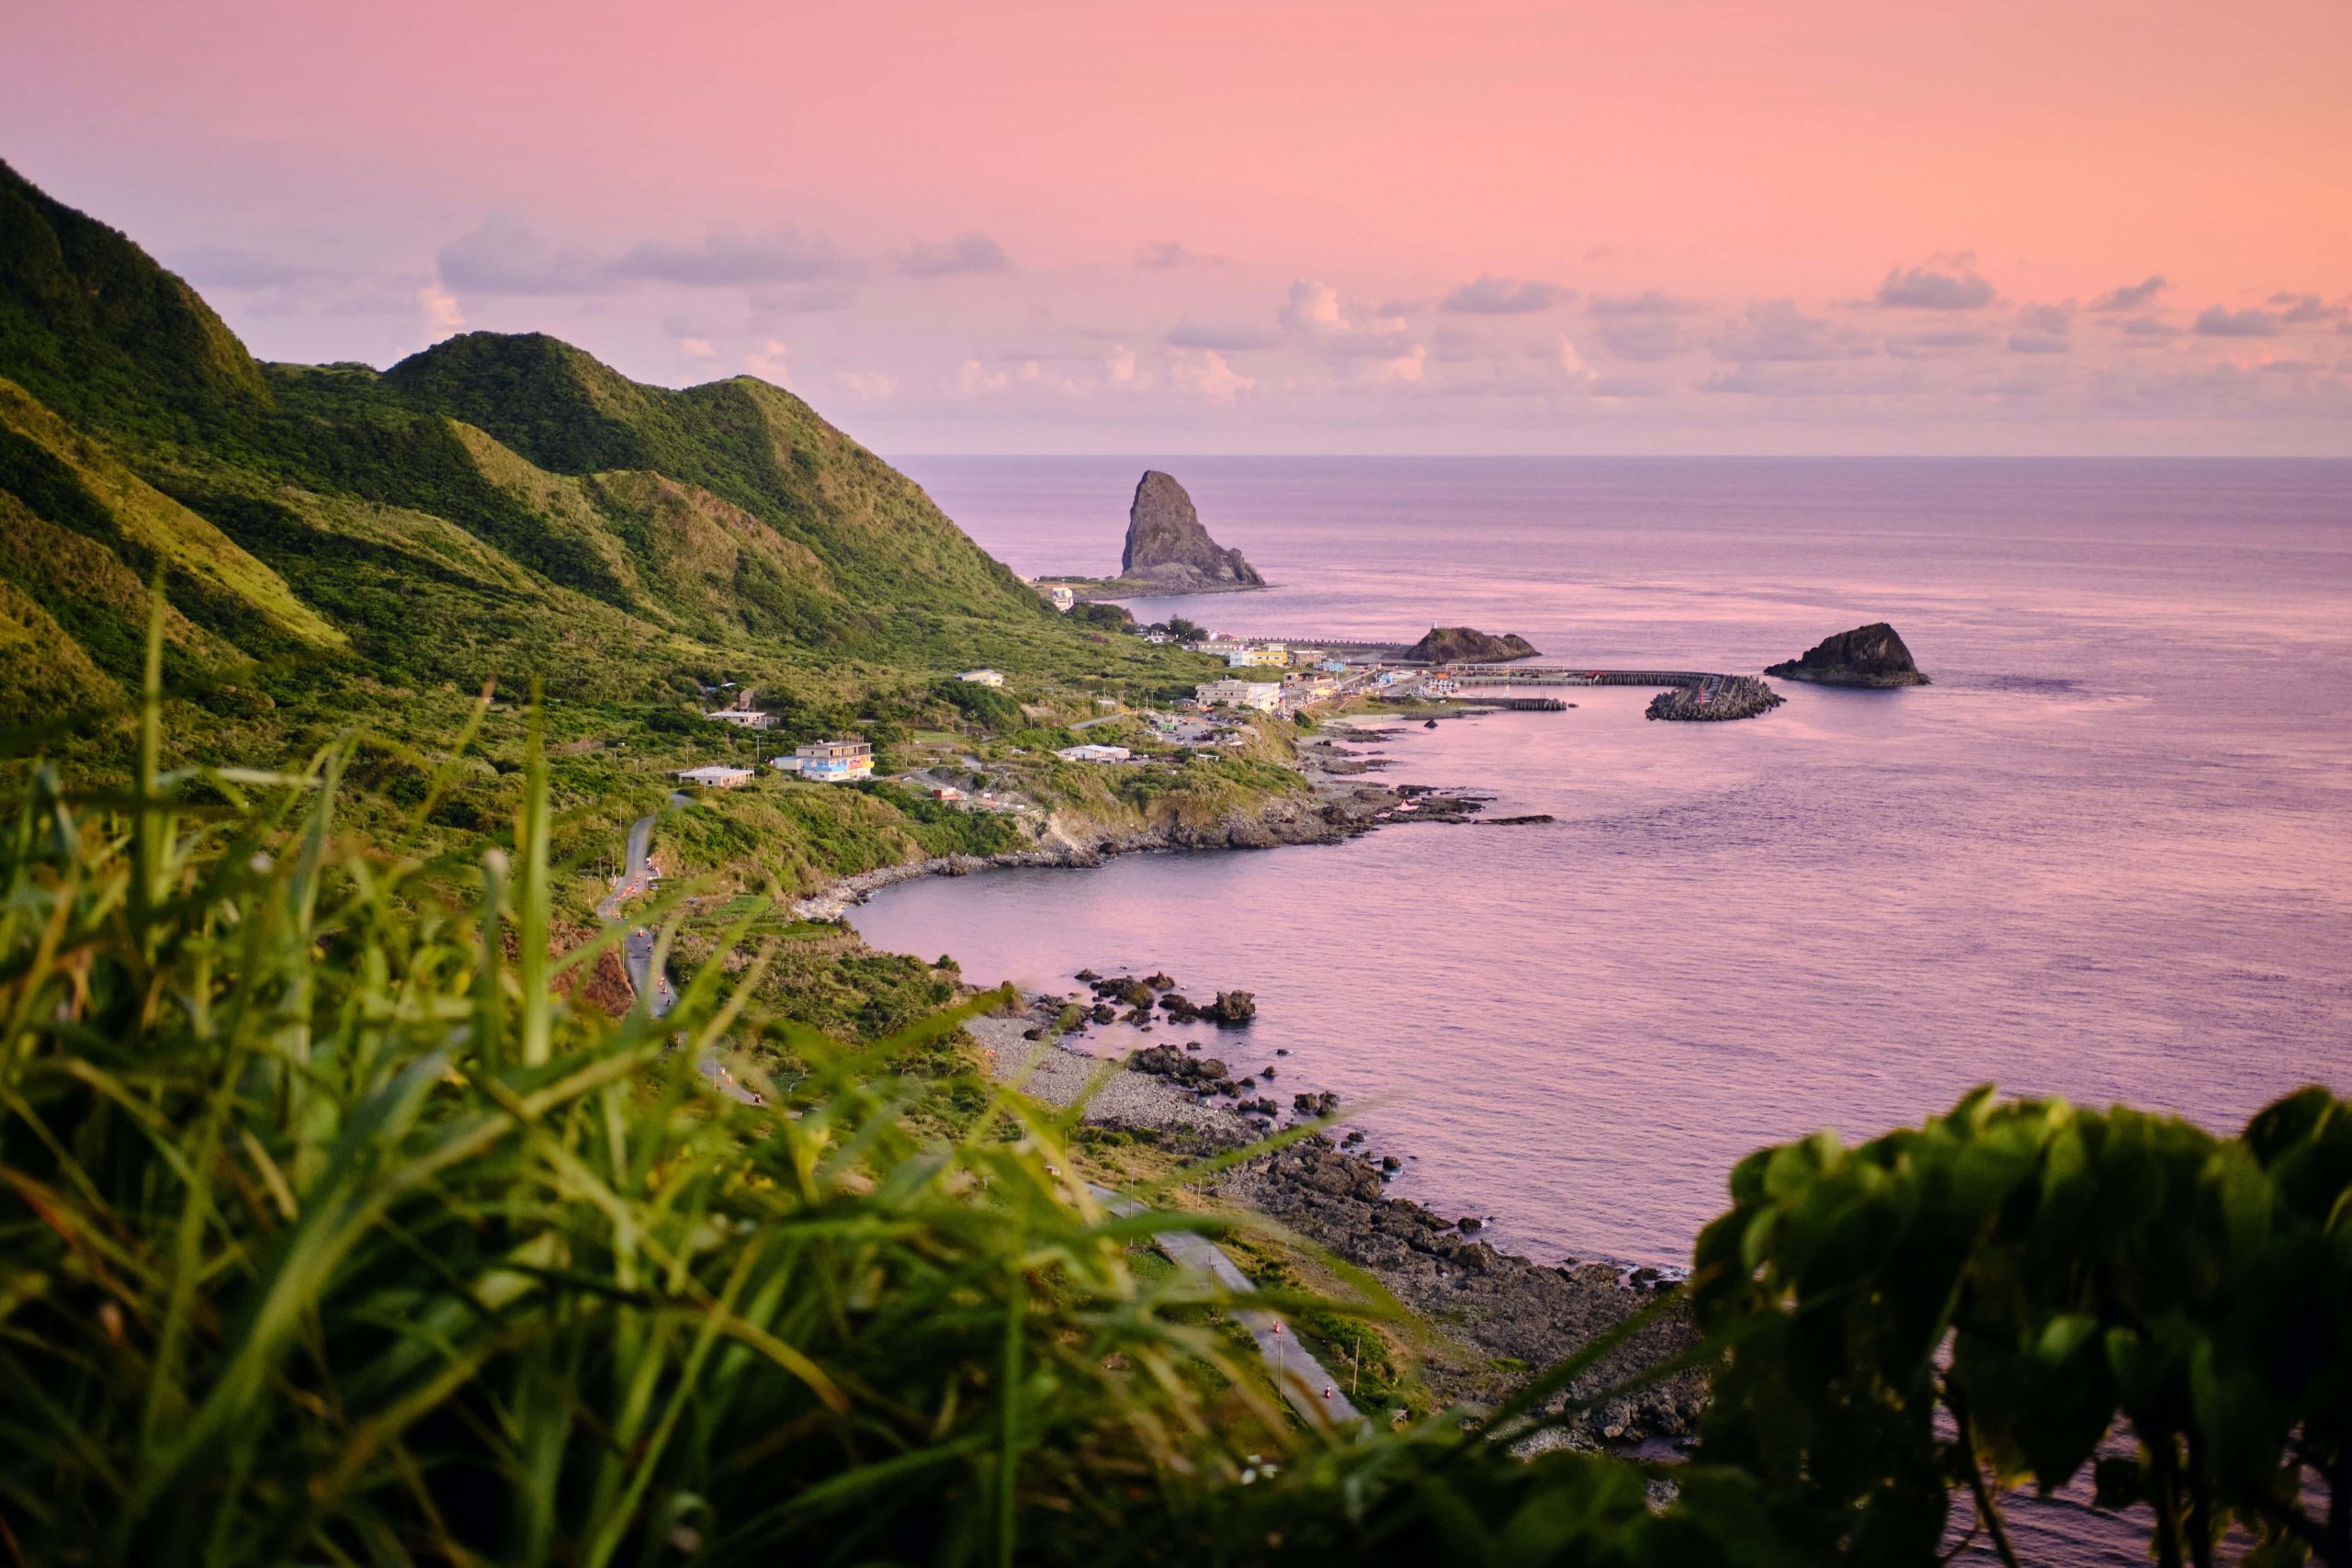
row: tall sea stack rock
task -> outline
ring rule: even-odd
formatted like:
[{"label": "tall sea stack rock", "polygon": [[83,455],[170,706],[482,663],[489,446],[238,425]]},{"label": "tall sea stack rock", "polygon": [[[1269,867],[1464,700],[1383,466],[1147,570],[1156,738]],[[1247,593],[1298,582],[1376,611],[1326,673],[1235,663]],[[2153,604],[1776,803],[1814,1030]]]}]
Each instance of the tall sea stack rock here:
[{"label": "tall sea stack rock", "polygon": [[1168,592],[1263,587],[1262,577],[1236,550],[1218,547],[1202,525],[1191,498],[1174,477],[1151,469],[1143,475],[1134,496],[1122,562],[1122,577],[1149,582]]},{"label": "tall sea stack rock", "polygon": [[1838,686],[1880,688],[1928,684],[1928,678],[1917,669],[1905,642],[1890,625],[1875,623],[1826,638],[1798,659],[1770,666],[1764,673],[1778,677]]}]

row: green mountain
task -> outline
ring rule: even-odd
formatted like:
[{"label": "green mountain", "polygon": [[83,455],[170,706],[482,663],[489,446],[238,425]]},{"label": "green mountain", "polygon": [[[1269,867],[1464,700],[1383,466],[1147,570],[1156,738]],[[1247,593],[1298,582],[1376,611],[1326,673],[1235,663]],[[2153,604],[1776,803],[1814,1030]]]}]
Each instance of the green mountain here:
[{"label": "green mountain", "polygon": [[40,713],[57,697],[101,698],[135,678],[146,584],[160,575],[172,605],[171,676],[244,720],[279,703],[350,703],[397,711],[402,692],[541,676],[558,697],[619,703],[670,700],[721,675],[842,694],[894,671],[911,677],[983,662],[1018,671],[1125,673],[1134,657],[1051,613],[1030,589],[964,536],[920,490],[788,393],[748,376],[679,391],[635,383],[579,349],[544,335],[464,334],[379,373],[366,367],[260,365],[198,295],[120,233],[55,201],[0,164],[0,649],[40,650],[0,678],[0,718]]}]

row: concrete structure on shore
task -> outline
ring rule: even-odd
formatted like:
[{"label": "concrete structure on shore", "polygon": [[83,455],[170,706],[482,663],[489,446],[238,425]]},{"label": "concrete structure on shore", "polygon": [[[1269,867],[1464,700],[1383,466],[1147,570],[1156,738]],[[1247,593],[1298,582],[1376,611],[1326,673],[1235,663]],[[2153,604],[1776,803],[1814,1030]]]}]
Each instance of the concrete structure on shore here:
[{"label": "concrete structure on shore", "polygon": [[755,775],[751,768],[722,765],[707,765],[676,772],[672,776],[683,784],[718,788],[734,788],[749,781]]}]

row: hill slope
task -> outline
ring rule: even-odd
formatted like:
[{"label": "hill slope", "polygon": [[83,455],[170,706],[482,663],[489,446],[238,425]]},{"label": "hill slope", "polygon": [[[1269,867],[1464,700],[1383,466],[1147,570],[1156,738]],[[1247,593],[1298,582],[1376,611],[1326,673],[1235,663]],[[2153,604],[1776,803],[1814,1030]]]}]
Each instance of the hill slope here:
[{"label": "hill slope", "polygon": [[20,709],[40,691],[105,689],[131,672],[145,584],[161,573],[175,609],[169,645],[176,681],[263,668],[277,696],[361,687],[389,699],[418,684],[545,676],[551,691],[596,700],[669,700],[722,673],[835,687],[985,662],[1014,670],[1124,670],[1134,658],[1055,615],[1015,576],[976,547],[914,486],[789,393],[748,377],[676,391],[636,383],[577,348],[540,334],[466,333],[379,373],[363,366],[260,366],[198,296],[122,234],[52,199],[0,164],[0,580],[11,639],[55,639],[54,670],[6,697]]}]

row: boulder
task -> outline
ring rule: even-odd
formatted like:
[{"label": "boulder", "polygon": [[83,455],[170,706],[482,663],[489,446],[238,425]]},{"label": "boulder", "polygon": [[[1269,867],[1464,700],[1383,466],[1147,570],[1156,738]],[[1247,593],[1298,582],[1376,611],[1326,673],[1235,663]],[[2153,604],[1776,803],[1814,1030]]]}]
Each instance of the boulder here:
[{"label": "boulder", "polygon": [[1766,668],[1765,674],[1828,685],[1871,688],[1929,684],[1928,678],[1918,670],[1906,645],[1890,624],[1875,623],[1826,638],[1799,658]]},{"label": "boulder", "polygon": [[1210,1007],[1199,1010],[1198,1016],[1226,1026],[1246,1025],[1254,1020],[1257,1011],[1252,992],[1238,991],[1218,991],[1216,1000]]},{"label": "boulder", "polygon": [[1180,483],[1165,472],[1148,469],[1141,478],[1131,504],[1129,525],[1122,558],[1122,577],[1146,581],[1168,589],[1261,587],[1264,580],[1236,550],[1219,547],[1202,525],[1190,497]]}]

